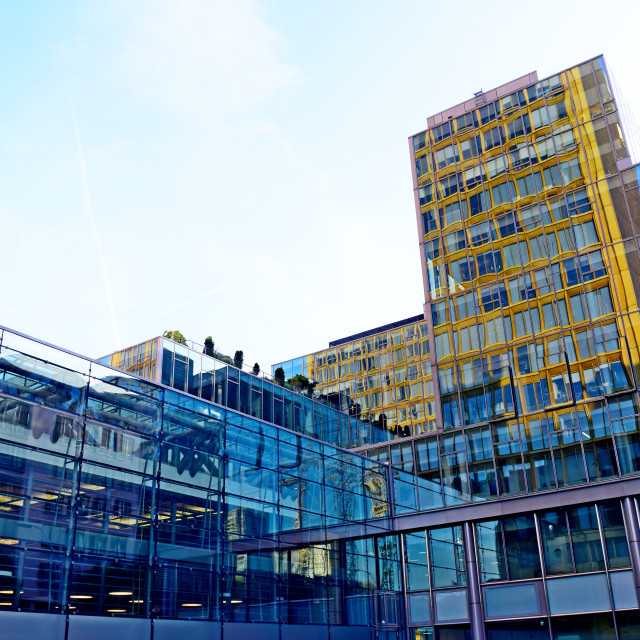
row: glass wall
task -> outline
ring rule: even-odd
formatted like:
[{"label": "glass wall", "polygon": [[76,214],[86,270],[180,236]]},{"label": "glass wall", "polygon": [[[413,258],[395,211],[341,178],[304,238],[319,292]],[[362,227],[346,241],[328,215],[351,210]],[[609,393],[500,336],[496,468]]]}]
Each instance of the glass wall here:
[{"label": "glass wall", "polygon": [[[535,632],[531,637],[548,639],[550,630],[553,638],[616,638],[616,627],[622,639],[637,622],[638,601],[620,503],[618,500],[563,509],[546,510],[525,516],[475,523],[479,565],[487,624],[488,638],[515,638],[518,632],[530,631]],[[529,621],[514,621],[519,618],[536,618]]]},{"label": "glass wall", "polygon": [[625,393],[576,409],[567,408],[554,417],[539,417],[508,421],[414,439],[406,442],[364,449],[362,453],[379,462],[389,462],[392,466],[398,513],[438,509],[444,506],[485,501],[626,477],[640,473],[640,446],[638,442],[640,423],[635,395]]},{"label": "glass wall", "polygon": [[[244,414],[341,447],[353,448],[372,441],[377,442],[387,439],[388,430],[377,423],[373,423],[354,413],[339,410],[326,394],[319,396],[280,386],[265,377],[251,374],[189,347],[164,338],[156,338],[152,343],[158,345],[158,373],[157,382],[205,400],[214,402]],[[148,370],[136,368],[126,357],[131,350],[125,350],[103,359],[116,366],[142,375]]]},{"label": "glass wall", "polygon": [[[431,487],[411,482],[409,454],[395,454],[393,474],[384,464],[28,339],[3,329],[0,348],[0,610],[130,618],[184,619],[252,623],[330,625],[372,628],[382,637],[454,638],[470,638],[473,611],[467,586],[475,583],[475,563],[464,551],[475,547],[484,621],[489,638],[529,629],[535,620],[536,637],[564,637],[572,619],[587,637],[622,637],[638,628],[638,602],[620,500],[550,509],[479,522],[463,531],[462,523],[426,528],[392,531],[391,516],[411,501],[410,488],[419,505]],[[447,456],[472,446],[478,460],[494,440],[480,434],[469,442],[447,441],[440,449]],[[428,468],[428,448],[420,465]]]},{"label": "glass wall", "polygon": [[349,339],[342,340],[327,349],[273,366],[272,370],[279,366],[283,368],[286,377],[301,373],[317,383],[316,394],[330,399],[338,406],[369,425],[368,434],[358,444],[367,444],[427,433],[435,430],[435,407],[427,322],[421,317],[398,323],[392,328],[369,331]]},{"label": "glass wall", "polygon": [[42,344],[3,329],[0,348],[0,610],[131,617],[182,618],[254,622],[373,625],[379,616],[376,602],[379,592],[392,593],[397,626],[400,622],[401,559],[397,537],[387,535],[390,497],[386,467],[350,452]]}]

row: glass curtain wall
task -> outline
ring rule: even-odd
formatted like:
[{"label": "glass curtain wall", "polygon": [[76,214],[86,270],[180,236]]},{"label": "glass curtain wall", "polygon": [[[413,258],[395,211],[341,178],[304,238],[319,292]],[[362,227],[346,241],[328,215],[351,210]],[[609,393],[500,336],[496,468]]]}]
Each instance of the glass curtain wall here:
[{"label": "glass curtain wall", "polygon": [[[81,358],[4,330],[0,347],[0,605],[5,610],[133,617],[188,618],[253,622],[375,625],[377,592],[401,592],[399,550],[387,559],[386,553],[398,540],[386,534],[390,510],[386,468],[352,453]],[[382,546],[366,536],[385,534]],[[346,542],[352,528],[356,539]],[[343,535],[330,534],[338,527]]]}]

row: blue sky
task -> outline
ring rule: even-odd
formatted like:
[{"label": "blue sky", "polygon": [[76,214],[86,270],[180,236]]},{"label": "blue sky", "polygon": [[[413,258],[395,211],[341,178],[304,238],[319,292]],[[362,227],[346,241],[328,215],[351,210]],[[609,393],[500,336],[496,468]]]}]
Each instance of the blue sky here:
[{"label": "blue sky", "polygon": [[99,356],[175,328],[197,342],[211,334],[222,352],[244,349],[246,361],[263,366],[325,347],[329,340],[422,312],[422,289],[407,137],[425,128],[427,116],[535,69],[541,78],[603,52],[633,112],[640,112],[637,28],[640,4],[625,2],[456,3],[363,1],[310,3],[261,0],[0,1],[0,70],[4,95],[0,101],[0,213],[3,247],[0,275],[2,286],[0,323],[90,356]]}]

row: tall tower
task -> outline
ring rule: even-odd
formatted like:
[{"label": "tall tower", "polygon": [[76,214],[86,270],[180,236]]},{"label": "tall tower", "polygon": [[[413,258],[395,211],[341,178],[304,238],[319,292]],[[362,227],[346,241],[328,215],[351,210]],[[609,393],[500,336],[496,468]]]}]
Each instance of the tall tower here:
[{"label": "tall tower", "polygon": [[[425,295],[425,317],[429,329],[438,431],[492,424],[489,442],[497,443],[498,488],[501,494],[570,484],[617,475],[640,471],[637,427],[629,417],[637,413],[638,334],[639,224],[638,176],[623,137],[621,118],[601,56],[543,80],[529,74],[429,118],[429,129],[410,138]],[[516,472],[512,457],[528,451],[531,459]],[[555,474],[548,451],[550,441],[556,452]]]}]

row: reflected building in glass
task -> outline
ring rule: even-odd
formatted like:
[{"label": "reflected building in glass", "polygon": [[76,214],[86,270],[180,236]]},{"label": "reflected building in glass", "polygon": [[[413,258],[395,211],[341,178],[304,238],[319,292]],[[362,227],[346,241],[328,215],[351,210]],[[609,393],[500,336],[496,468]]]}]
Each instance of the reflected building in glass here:
[{"label": "reflected building in glass", "polygon": [[160,337],[95,361],[0,327],[0,629],[7,640],[38,634],[51,640],[172,639],[181,634],[188,638],[294,640],[507,640],[623,639],[640,637],[640,434],[638,315],[640,182],[623,135],[624,125],[601,57],[541,81],[532,73],[429,118],[429,128],[410,139],[425,290],[424,313],[330,343],[328,349],[281,364],[287,378],[304,375],[317,383],[315,398],[245,372],[198,349]]}]

